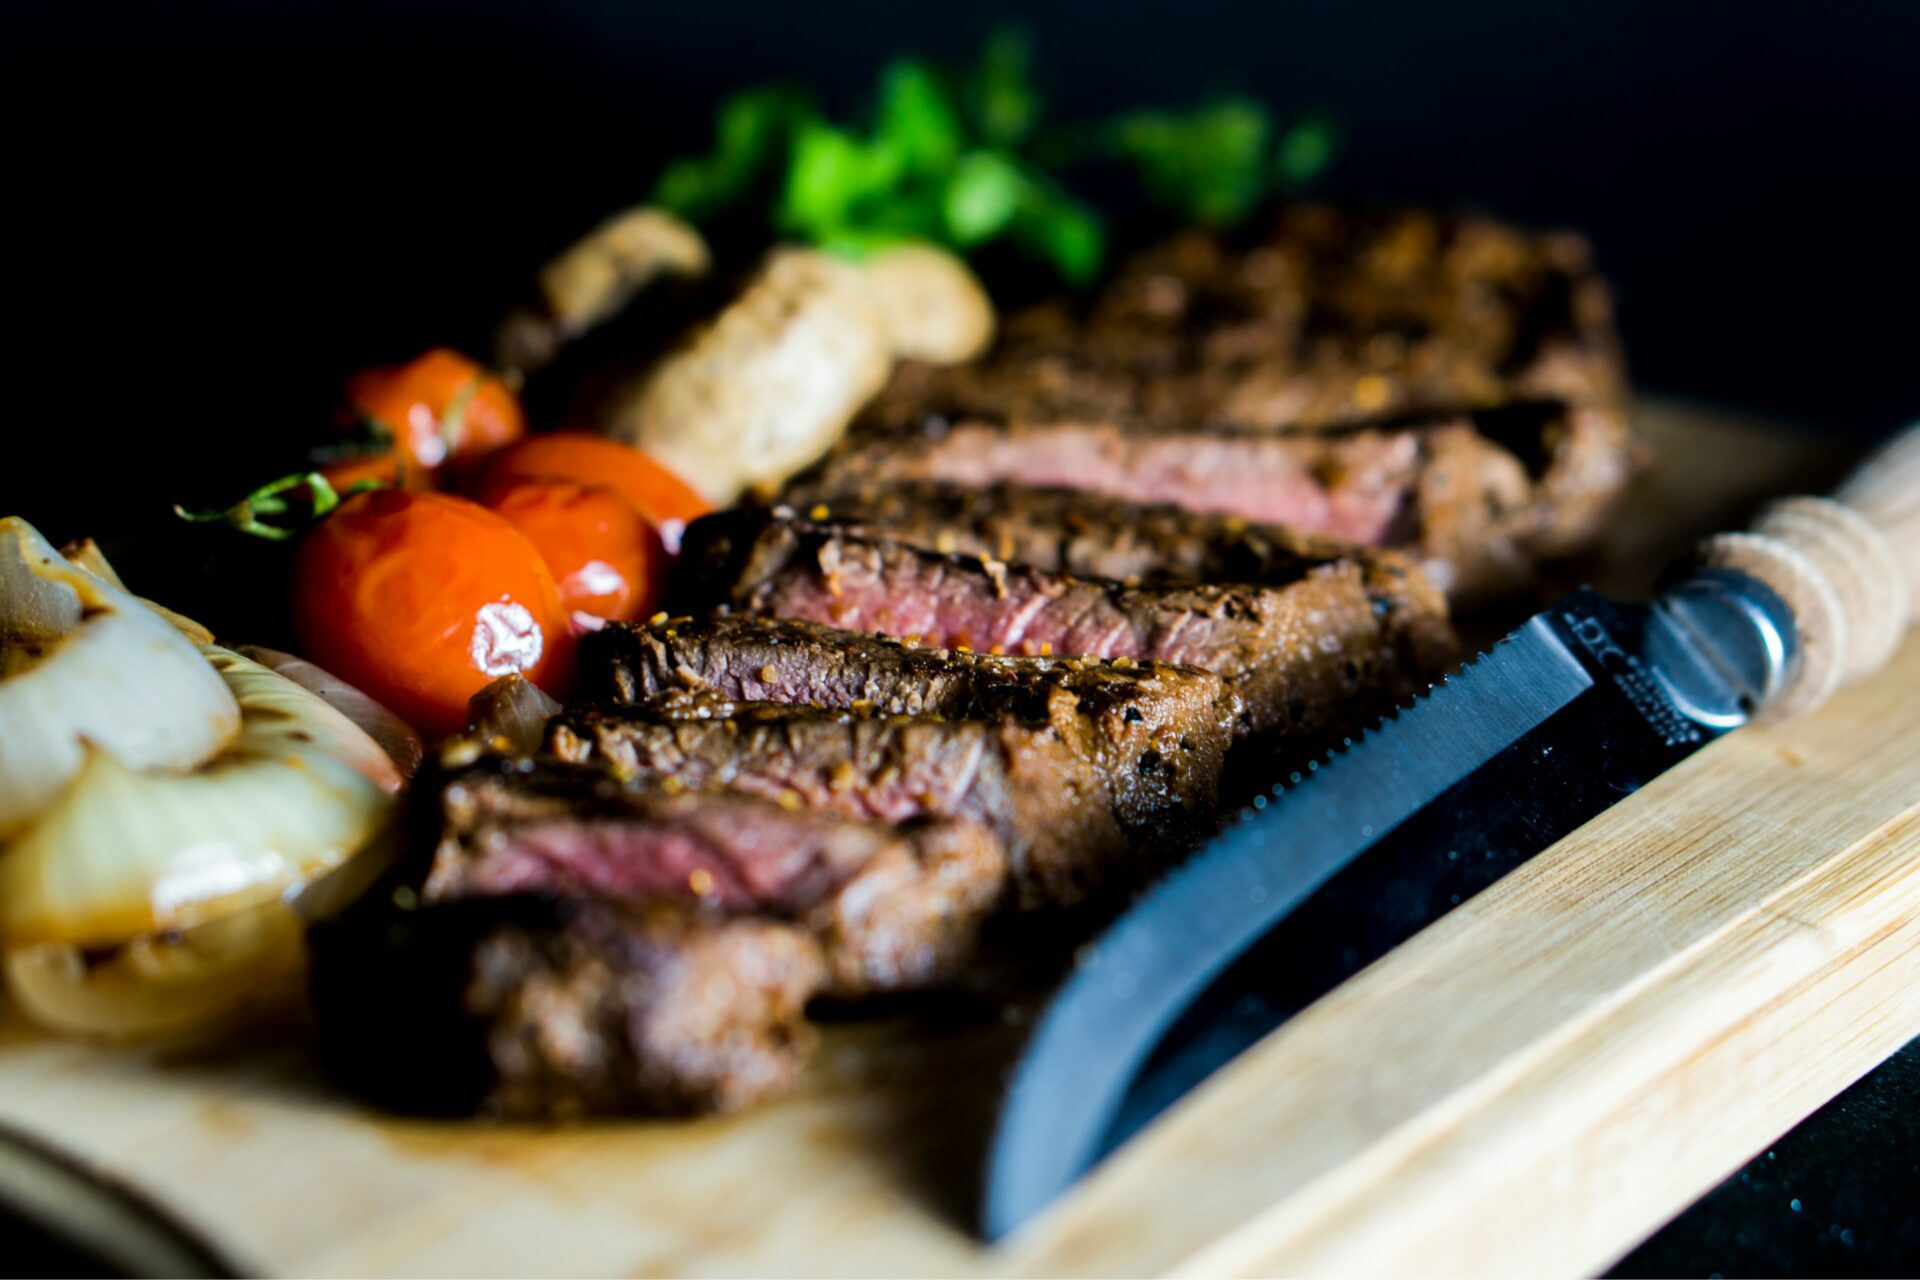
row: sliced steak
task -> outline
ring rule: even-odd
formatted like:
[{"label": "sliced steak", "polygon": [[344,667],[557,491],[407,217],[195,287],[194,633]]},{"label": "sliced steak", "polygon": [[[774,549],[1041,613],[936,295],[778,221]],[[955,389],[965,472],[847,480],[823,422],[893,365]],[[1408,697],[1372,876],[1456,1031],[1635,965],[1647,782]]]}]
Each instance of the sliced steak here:
[{"label": "sliced steak", "polygon": [[1531,234],[1481,217],[1415,211],[1369,215],[1296,205],[1281,210],[1269,228],[1227,235],[1187,231],[1124,262],[1085,305],[1056,300],[1006,318],[1001,342],[985,360],[956,368],[904,365],[841,448],[788,495],[804,505],[909,480],[1078,487],[1141,503],[1170,503],[1414,550],[1450,598],[1467,601],[1520,585],[1538,560],[1579,552],[1600,534],[1639,458],[1626,421],[1626,382],[1607,291],[1577,236]]},{"label": "sliced steak", "polygon": [[806,507],[920,482],[983,488],[1004,485],[1066,487],[1140,504],[1164,504],[1341,537],[1360,544],[1407,548],[1439,588],[1457,601],[1470,601],[1523,583],[1538,559],[1569,554],[1589,543],[1605,524],[1636,463],[1623,417],[1596,408],[1534,402],[1474,413],[1311,432],[1261,432],[1225,427],[1147,431],[1102,420],[1053,419],[1018,421],[928,416],[914,431],[854,436],[817,471],[790,490],[789,500]]},{"label": "sliced steak", "polygon": [[314,996],[328,1062],[347,1084],[402,1108],[552,1117],[595,1112],[732,1110],[783,1092],[794,1083],[814,1040],[803,1010],[816,994],[850,997],[924,987],[955,978],[973,954],[981,922],[1005,894],[1006,854],[986,827],[958,821],[913,821],[898,827],[834,818],[731,792],[648,791],[625,785],[606,771],[539,759],[485,756],[466,763],[441,761],[418,786],[411,808],[419,852],[341,916],[313,930]]},{"label": "sliced steak", "polygon": [[[978,743],[985,773],[1005,769],[1006,804],[990,817],[1013,843],[1019,904],[1028,907],[1076,902],[1096,887],[1119,886],[1189,850],[1216,827],[1220,775],[1239,712],[1239,702],[1211,672],[1159,663],[1110,664],[1071,658],[1000,657],[913,646],[800,621],[722,616],[611,626],[582,639],[582,692],[607,706],[631,705],[683,690],[707,691],[724,699],[794,703],[837,709],[921,717],[908,725],[810,728],[809,758],[777,759],[778,733],[820,721],[802,710],[776,718],[754,755],[760,786],[780,785],[785,772],[801,797],[825,791],[827,805],[871,804],[881,810],[937,798]],[[911,768],[928,784],[925,797],[903,797],[888,764]],[[984,805],[1000,784],[976,782],[954,805]],[[857,794],[870,786],[873,800],[834,800],[835,774]],[[942,730],[924,718],[987,722],[989,729]],[[674,747],[725,750],[691,733]],[[831,763],[813,754],[838,737]],[[851,778],[838,771],[843,760],[854,764]]]},{"label": "sliced steak", "polygon": [[756,915],[799,923],[824,940],[834,993],[849,996],[922,986],[951,977],[971,953],[979,922],[1004,894],[1007,854],[987,827],[956,821],[907,821],[899,827],[842,818],[734,791],[690,791],[682,781],[661,790],[630,786],[603,770],[552,761],[486,757],[437,784],[437,838],[419,896],[428,902],[529,893],[638,902],[677,902],[721,916]]},{"label": "sliced steak", "polygon": [[1172,803],[1191,798],[1197,807],[1183,822],[1159,824],[1172,839],[1144,839],[1124,822],[1099,756],[1083,752],[1051,723],[966,720],[828,710],[799,704],[736,703],[709,695],[671,695],[635,708],[574,710],[559,717],[550,728],[550,747],[558,758],[608,767],[623,779],[700,788],[722,787],[817,811],[894,823],[927,816],[956,817],[992,828],[1007,849],[1020,904],[1031,906],[1071,903],[1093,887],[1131,887],[1184,851],[1212,820],[1209,795],[1171,796]]},{"label": "sliced steak", "polygon": [[779,508],[721,513],[688,526],[676,580],[681,604],[819,622],[849,630],[911,635],[931,645],[1006,653],[1063,652],[1125,662],[1142,659],[1202,667],[1220,675],[1242,700],[1242,733],[1303,736],[1350,724],[1370,697],[1410,695],[1438,670],[1452,648],[1443,607],[1410,564],[1391,554],[1357,553],[1307,567],[1293,582],[1139,587],[1063,575],[977,556],[948,555],[805,520]]}]

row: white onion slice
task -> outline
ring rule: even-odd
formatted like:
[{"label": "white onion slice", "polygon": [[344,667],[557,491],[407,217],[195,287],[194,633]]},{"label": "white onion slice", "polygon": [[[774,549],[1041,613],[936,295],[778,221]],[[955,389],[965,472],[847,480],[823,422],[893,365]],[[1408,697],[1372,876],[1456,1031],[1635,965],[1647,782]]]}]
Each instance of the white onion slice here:
[{"label": "white onion slice", "polygon": [[383,748],[404,777],[411,778],[423,756],[424,747],[417,732],[382,704],[324,669],[296,655],[257,646],[240,646],[236,651],[319,696],[376,741]]},{"label": "white onion slice", "polygon": [[306,955],[303,920],[289,905],[275,900],[177,933],[144,936],[103,953],[85,953],[70,944],[46,944],[8,952],[4,962],[8,988],[19,1007],[38,1024],[64,1033],[120,1039],[175,1036],[217,1030],[297,1000],[304,981]]},{"label": "white onion slice", "polygon": [[240,715],[233,696],[190,639],[126,591],[67,562],[24,519],[0,518],[0,841],[15,835],[48,809],[78,776],[89,755],[108,755],[134,769],[187,769],[209,759],[239,731]]},{"label": "white onion slice", "polygon": [[86,749],[84,767],[70,789],[0,856],[0,937],[10,950],[53,943],[84,947],[115,946],[144,935],[193,927],[225,914],[282,899],[352,857],[388,819],[403,779],[380,746],[317,695],[230,651],[209,645],[196,660],[223,679],[243,713],[240,733],[221,756],[192,773],[140,772],[104,750]]}]

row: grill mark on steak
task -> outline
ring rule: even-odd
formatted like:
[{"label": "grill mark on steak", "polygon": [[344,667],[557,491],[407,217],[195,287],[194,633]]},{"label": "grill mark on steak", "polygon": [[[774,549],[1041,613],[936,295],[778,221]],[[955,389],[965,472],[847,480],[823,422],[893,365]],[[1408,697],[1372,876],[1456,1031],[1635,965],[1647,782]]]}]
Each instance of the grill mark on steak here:
[{"label": "grill mark on steak", "polygon": [[[724,512],[688,526],[675,587],[683,604],[810,620],[847,629],[915,633],[936,645],[995,650],[1042,647],[1122,661],[1145,659],[1203,667],[1221,676],[1242,701],[1241,733],[1293,735],[1313,733],[1353,721],[1357,700],[1411,693],[1438,668],[1451,647],[1443,609],[1402,561],[1358,554],[1311,567],[1291,583],[1133,587],[933,551],[799,519],[783,509]],[[1397,598],[1409,607],[1376,604]]]}]

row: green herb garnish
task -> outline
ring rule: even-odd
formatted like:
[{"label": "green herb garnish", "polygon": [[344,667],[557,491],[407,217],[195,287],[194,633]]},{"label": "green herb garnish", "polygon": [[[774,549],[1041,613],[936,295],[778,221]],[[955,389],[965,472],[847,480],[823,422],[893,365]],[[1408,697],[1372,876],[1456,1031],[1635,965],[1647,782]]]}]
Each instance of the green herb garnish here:
[{"label": "green herb garnish", "polygon": [[904,240],[929,240],[966,253],[1003,240],[1077,284],[1093,279],[1103,263],[1105,236],[1101,215],[1068,187],[1063,169],[1079,160],[1119,161],[1156,205],[1183,220],[1220,228],[1241,220],[1275,191],[1304,185],[1325,168],[1335,136],[1325,122],[1305,120],[1278,131],[1267,108],[1248,98],[1225,98],[1186,112],[1138,111],[1071,129],[1044,128],[1031,44],[1021,32],[1006,28],[990,36],[975,67],[959,74],[918,59],[897,59],[883,66],[871,110],[857,123],[829,121],[805,90],[767,85],[733,95],[718,110],[712,151],[674,162],[660,175],[652,200],[698,223],[765,203],[769,230],[855,256]]},{"label": "green herb garnish", "polygon": [[[339,505],[340,496],[329,481],[317,472],[303,472],[282,477],[257,488],[229,508],[190,511],[177,504],[172,507],[176,517],[191,523],[224,523],[241,532],[272,541],[284,541],[295,537]],[[285,495],[296,490],[305,490],[309,501],[298,508]],[[290,526],[266,522],[266,517],[291,517],[296,523]]]}]

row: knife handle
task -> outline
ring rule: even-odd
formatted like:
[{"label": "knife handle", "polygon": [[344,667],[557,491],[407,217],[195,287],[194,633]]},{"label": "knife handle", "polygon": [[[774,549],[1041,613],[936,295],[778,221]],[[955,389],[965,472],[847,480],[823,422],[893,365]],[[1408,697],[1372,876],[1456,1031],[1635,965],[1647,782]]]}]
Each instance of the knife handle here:
[{"label": "knife handle", "polygon": [[1868,457],[1830,498],[1790,497],[1768,505],[1746,532],[1716,535],[1699,546],[1698,566],[1736,570],[1760,581],[1778,595],[1794,616],[1800,656],[1776,695],[1755,715],[1757,721],[1777,721],[1814,709],[1839,689],[1875,674],[1891,660],[1920,604],[1920,425],[1906,429]]}]

